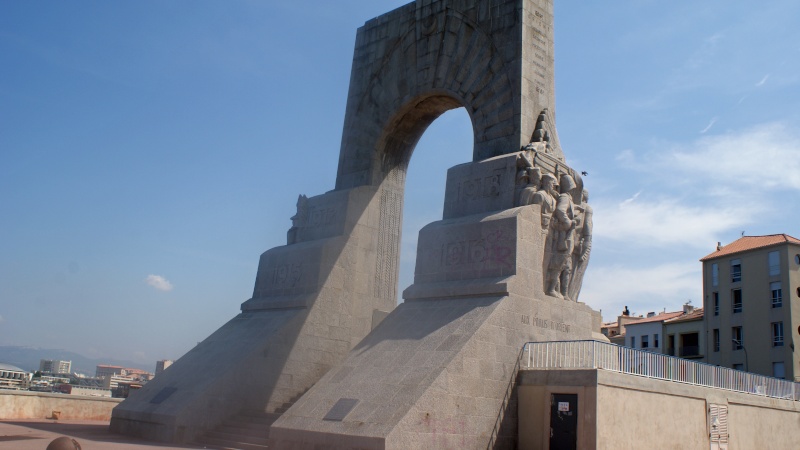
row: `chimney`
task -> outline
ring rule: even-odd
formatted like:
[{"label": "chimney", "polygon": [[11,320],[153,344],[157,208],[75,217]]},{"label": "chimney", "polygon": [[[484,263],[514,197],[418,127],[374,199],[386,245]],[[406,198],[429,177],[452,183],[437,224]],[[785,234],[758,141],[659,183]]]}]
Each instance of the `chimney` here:
[{"label": "chimney", "polygon": [[722,247],[721,242],[717,242],[717,245],[716,250],[719,251],[723,248]]},{"label": "chimney", "polygon": [[693,312],[695,307],[687,303],[683,305],[683,310],[684,314],[689,314]]},{"label": "chimney", "polygon": [[650,318],[655,316],[657,314],[654,312],[648,312],[647,314],[647,318]]}]

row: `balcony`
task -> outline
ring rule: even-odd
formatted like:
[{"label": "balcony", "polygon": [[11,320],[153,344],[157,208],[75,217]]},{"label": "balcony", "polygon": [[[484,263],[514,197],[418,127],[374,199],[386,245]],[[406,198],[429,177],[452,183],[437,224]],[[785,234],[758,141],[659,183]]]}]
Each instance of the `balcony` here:
[{"label": "balcony", "polygon": [[693,345],[695,346],[684,346],[679,349],[679,356],[685,358],[702,358],[702,355],[700,354],[700,350],[699,346]]}]

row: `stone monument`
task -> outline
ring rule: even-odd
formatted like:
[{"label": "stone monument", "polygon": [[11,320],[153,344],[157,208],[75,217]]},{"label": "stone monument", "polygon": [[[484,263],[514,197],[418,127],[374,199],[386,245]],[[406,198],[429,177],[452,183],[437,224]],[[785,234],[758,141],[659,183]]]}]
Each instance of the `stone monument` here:
[{"label": "stone monument", "polygon": [[[187,442],[244,409],[280,415],[270,429],[271,448],[512,448],[517,434],[513,391],[519,354],[525,341],[599,338],[600,315],[577,301],[591,246],[591,212],[580,175],[566,164],[555,129],[552,0],[418,0],[372,20],[358,30],[335,190],[314,197],[299,196],[286,244],[261,255],[252,298],[241,305],[243,311],[113,411],[112,430],[167,442]],[[395,309],[405,173],[415,146],[428,125],[445,111],[466,107],[474,128],[473,162],[458,165],[448,170],[443,219],[420,230],[414,284],[403,293],[405,302]]]}]

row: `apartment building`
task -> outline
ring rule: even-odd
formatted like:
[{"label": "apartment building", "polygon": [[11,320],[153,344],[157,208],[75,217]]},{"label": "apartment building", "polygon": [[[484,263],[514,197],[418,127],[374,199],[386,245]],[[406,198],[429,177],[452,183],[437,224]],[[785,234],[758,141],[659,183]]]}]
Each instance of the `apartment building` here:
[{"label": "apartment building", "polygon": [[703,267],[704,323],[707,337],[705,341],[705,358],[708,363],[776,377],[800,381],[800,349],[796,353],[794,339],[800,336],[800,239],[784,234],[761,236],[745,236],[725,246],[718,244],[716,251],[702,258]]},{"label": "apartment building", "polygon": [[41,359],[40,362],[39,370],[41,373],[54,374],[71,374],[71,361],[55,360]]}]

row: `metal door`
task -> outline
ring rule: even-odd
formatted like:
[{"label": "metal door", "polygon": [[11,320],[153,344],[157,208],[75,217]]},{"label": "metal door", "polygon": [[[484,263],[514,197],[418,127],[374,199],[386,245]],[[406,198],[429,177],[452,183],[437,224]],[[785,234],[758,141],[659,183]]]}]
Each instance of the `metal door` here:
[{"label": "metal door", "polygon": [[550,435],[550,450],[577,450],[577,440],[578,398],[577,394],[551,394]]}]

